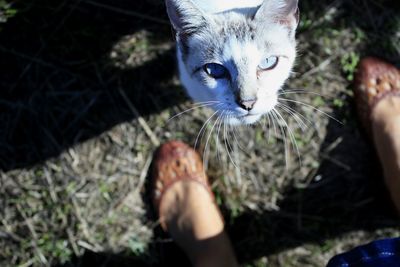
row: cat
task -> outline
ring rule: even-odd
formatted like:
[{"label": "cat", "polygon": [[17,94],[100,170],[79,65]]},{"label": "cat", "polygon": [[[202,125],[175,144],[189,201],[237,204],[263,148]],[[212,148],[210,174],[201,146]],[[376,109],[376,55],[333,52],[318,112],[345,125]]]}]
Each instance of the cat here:
[{"label": "cat", "polygon": [[232,125],[245,124],[253,124],[274,108],[278,101],[278,93],[290,74],[296,57],[296,47],[295,32],[299,22],[298,0],[166,0],[167,13],[176,34],[178,67],[181,81],[188,94],[195,102],[208,104],[222,116],[225,122]]}]

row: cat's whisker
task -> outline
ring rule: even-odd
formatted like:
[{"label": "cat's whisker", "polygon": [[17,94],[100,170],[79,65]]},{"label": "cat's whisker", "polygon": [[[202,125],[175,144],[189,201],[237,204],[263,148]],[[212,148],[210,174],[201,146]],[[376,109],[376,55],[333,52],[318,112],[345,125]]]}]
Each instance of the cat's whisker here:
[{"label": "cat's whisker", "polygon": [[300,101],[289,99],[282,98],[278,98],[278,100],[281,100],[291,102],[302,105],[306,107],[310,108],[324,115],[342,125],[344,124],[337,119],[323,111],[311,105]]},{"label": "cat's whisker", "polygon": [[[239,156],[237,147],[234,142],[232,147],[229,140],[233,140],[231,138],[231,132],[228,124],[227,129],[228,137],[229,137],[227,141],[228,141],[228,144],[231,148],[231,150],[233,154],[233,160],[235,160],[240,163],[240,156]],[[241,170],[239,166],[241,165],[237,164],[238,168],[235,168],[236,176],[235,174],[236,179],[236,183],[238,186],[242,185],[242,174]]]},{"label": "cat's whisker", "polygon": [[319,95],[323,96],[324,95],[318,92],[312,91],[305,89],[300,89],[292,88],[290,89],[283,89],[279,90],[278,94],[279,93],[286,93],[284,92],[293,93],[301,93],[312,94]]},{"label": "cat's whisker", "polygon": [[[301,118],[304,123],[304,120],[310,124],[311,125],[313,125],[313,122],[311,121],[306,117],[298,111],[294,109],[288,105],[285,104],[281,102],[278,102],[277,106],[282,107],[283,107],[289,111],[293,114],[294,114],[300,118]],[[305,122],[304,124],[308,126]]]},{"label": "cat's whisker", "polygon": [[194,145],[194,149],[198,148],[197,147],[197,144],[199,140],[200,134],[201,136],[200,142],[201,140],[202,139],[204,134],[205,128],[210,120],[220,111],[218,110],[214,112],[204,123],[199,131],[199,132],[196,138]]},{"label": "cat's whisker", "polygon": [[221,103],[221,101],[213,100],[214,101],[209,101],[199,102],[195,102],[194,105],[198,105],[212,103]]},{"label": "cat's whisker", "polygon": [[240,169],[234,161],[229,151],[230,148],[232,151],[232,148],[231,148],[229,143],[226,141],[228,140],[227,135],[227,130],[226,123],[224,123],[224,130],[223,128],[224,137],[225,147],[229,158],[234,167],[240,170]]},{"label": "cat's whisker", "polygon": [[[294,114],[295,114],[300,118],[304,119],[309,125],[314,127],[316,130],[316,126],[314,122],[309,119],[304,115],[302,114],[298,111],[288,105],[285,104],[281,102],[277,103],[282,107],[284,107],[290,111]],[[309,126],[305,123],[307,126],[307,127]]]},{"label": "cat's whisker", "polygon": [[219,125],[217,126],[216,141],[216,148],[217,154],[217,158],[221,163],[221,158],[219,153],[220,149],[220,146],[219,137],[222,124],[226,116],[227,111],[225,109],[219,117],[220,118],[219,122]]},{"label": "cat's whisker", "polygon": [[287,141],[287,136],[284,129],[280,123],[279,117],[277,115],[275,108],[273,108],[272,111],[271,115],[275,118],[277,124],[281,132],[283,141],[284,142],[285,158],[285,164],[287,170],[289,168],[290,156],[289,149]]},{"label": "cat's whisker", "polygon": [[[267,136],[268,138],[269,130],[268,132],[267,116],[268,112],[266,115],[262,117],[262,120],[260,120],[260,124],[262,128],[262,129],[264,132],[264,137]],[[267,141],[268,143],[268,139],[267,137]]]},{"label": "cat's whisker", "polygon": [[[241,139],[236,136],[239,136],[240,138],[240,134],[237,130],[238,126],[237,128],[235,125],[228,125],[232,130],[233,137],[235,140],[240,150],[241,150],[246,154],[248,154],[248,152],[243,146],[240,142],[239,139]],[[234,113],[232,112],[231,112],[232,114]],[[230,116],[233,117],[233,115]]]},{"label": "cat's whisker", "polygon": [[[266,131],[268,136],[268,130],[266,124],[266,120],[265,116],[263,116],[257,121],[257,125],[258,123],[263,131],[264,134]],[[265,133],[264,136],[265,138]],[[268,141],[268,138],[267,139]]]},{"label": "cat's whisker", "polygon": [[276,128],[275,117],[273,116],[272,109],[270,113],[268,113],[270,116],[272,124],[274,130],[275,138],[278,136],[277,127]]},{"label": "cat's whisker", "polygon": [[[266,117],[267,115],[263,116],[262,116],[259,122],[260,125],[263,131],[264,135],[265,136],[263,137],[268,136],[268,132],[267,119]],[[267,139],[268,141],[268,138]]]},{"label": "cat's whisker", "polygon": [[[220,113],[217,118],[213,124],[211,128],[207,137],[203,153],[203,166],[209,166],[208,165],[208,161],[209,153],[207,153],[208,143],[209,145],[210,138],[215,127],[218,122],[218,120],[221,118]],[[218,110],[217,112],[219,112]],[[207,163],[207,165],[205,164]],[[209,152],[209,149],[208,150]],[[207,162],[206,161],[207,159]]]},{"label": "cat's whisker", "polygon": [[278,92],[278,96],[282,95],[295,94],[307,94],[316,95],[325,98],[332,98],[333,96],[328,95],[317,92],[311,91],[304,89],[283,89],[279,91]]},{"label": "cat's whisker", "polygon": [[[195,141],[194,148],[195,149],[197,148],[197,144],[199,140],[199,136],[200,138],[200,142],[201,142],[207,130],[207,127],[212,119],[219,111],[217,110],[205,121],[200,130],[197,136]],[[207,152],[207,145],[203,150],[203,165],[206,170],[208,167],[208,158],[207,160],[204,156]]]},{"label": "cat's whisker", "polygon": [[245,153],[247,153],[245,149],[242,146],[239,141],[237,137],[237,135],[239,135],[236,131],[236,127],[232,125],[228,125],[228,127],[229,127],[233,130],[231,131],[234,137],[234,139],[238,146],[240,150],[241,150]]},{"label": "cat's whisker", "polygon": [[308,127],[308,126],[296,113],[292,111],[285,105],[281,103],[279,103],[276,105],[279,109],[280,108],[291,116],[293,117],[297,124],[304,133]]},{"label": "cat's whisker", "polygon": [[271,119],[270,111],[265,114],[266,118],[264,125],[264,130],[267,131],[267,144],[269,144],[273,133],[273,127]]},{"label": "cat's whisker", "polygon": [[271,120],[269,112],[266,114],[265,115],[263,128],[267,133],[267,143],[268,145],[271,138]]},{"label": "cat's whisker", "polygon": [[219,101],[214,101],[216,102],[215,104],[213,100],[213,103],[208,103],[200,104],[198,105],[185,110],[173,116],[167,120],[167,124],[168,123],[172,120],[186,113],[194,110],[200,108],[207,107],[215,105],[217,107],[223,103],[219,103]]},{"label": "cat's whisker", "polygon": [[285,119],[284,118],[277,109],[274,109],[276,113],[282,120],[287,130],[288,136],[289,134],[289,139],[290,139],[294,149],[295,149],[298,157],[300,166],[301,166],[302,163],[300,153],[296,139],[294,134],[292,130],[289,126]]}]

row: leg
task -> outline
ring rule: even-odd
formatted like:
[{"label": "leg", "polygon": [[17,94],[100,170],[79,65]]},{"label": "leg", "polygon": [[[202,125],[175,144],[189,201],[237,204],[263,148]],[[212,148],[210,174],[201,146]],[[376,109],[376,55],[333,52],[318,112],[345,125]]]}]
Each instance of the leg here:
[{"label": "leg", "polygon": [[158,208],[161,223],[163,227],[186,253],[194,266],[205,267],[230,266],[238,266],[230,241],[224,229],[224,224],[218,208],[214,201],[200,158],[196,152],[183,143],[177,142],[171,142],[161,146],[154,161],[154,165],[153,174],[155,183],[154,187],[155,193],[155,204]]},{"label": "leg", "polygon": [[375,147],[377,151],[383,168],[384,174],[385,182],[390,193],[392,199],[398,211],[400,212],[400,97],[386,97],[377,104],[372,113],[372,125]]},{"label": "leg", "polygon": [[384,173],[385,182],[391,197],[399,213],[400,213],[400,71],[394,66],[375,58],[365,58],[360,63],[358,67],[355,79],[355,95],[359,116],[365,129],[373,141],[382,165]]},{"label": "leg", "polygon": [[183,249],[186,252],[194,266],[208,266],[212,267],[225,266],[237,266],[235,256],[229,240],[224,230],[224,225],[219,212],[208,191],[196,182],[182,182],[174,183],[165,194],[163,200],[161,208],[163,212],[168,231],[172,237]]}]

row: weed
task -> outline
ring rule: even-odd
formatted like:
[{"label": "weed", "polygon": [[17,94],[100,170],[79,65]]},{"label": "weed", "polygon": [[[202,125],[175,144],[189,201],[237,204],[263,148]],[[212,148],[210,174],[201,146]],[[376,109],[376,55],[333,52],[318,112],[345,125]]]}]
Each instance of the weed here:
[{"label": "weed", "polygon": [[145,243],[137,237],[136,236],[132,236],[129,240],[129,247],[133,254],[137,256],[143,255],[147,250],[147,244]]},{"label": "weed", "polygon": [[19,11],[15,8],[14,8],[12,4],[4,0],[0,0],[0,24],[2,23],[6,23],[9,19],[15,16],[18,12]]},{"label": "weed", "polygon": [[354,78],[354,73],[358,64],[360,57],[359,55],[352,51],[352,52],[344,54],[341,58],[340,62],[341,64],[342,70],[346,76],[346,78],[348,81],[352,81]]}]

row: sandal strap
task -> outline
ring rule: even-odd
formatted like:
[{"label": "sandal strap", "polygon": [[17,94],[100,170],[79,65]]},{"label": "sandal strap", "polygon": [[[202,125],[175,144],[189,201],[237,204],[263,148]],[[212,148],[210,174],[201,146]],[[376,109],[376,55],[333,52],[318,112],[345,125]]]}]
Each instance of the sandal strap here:
[{"label": "sandal strap", "polygon": [[390,96],[400,96],[400,71],[395,67],[379,59],[371,57],[369,57],[362,60],[359,65],[354,82],[355,89],[354,91],[359,118],[365,131],[370,139],[372,139],[371,116],[374,109],[379,102],[383,99]]}]

